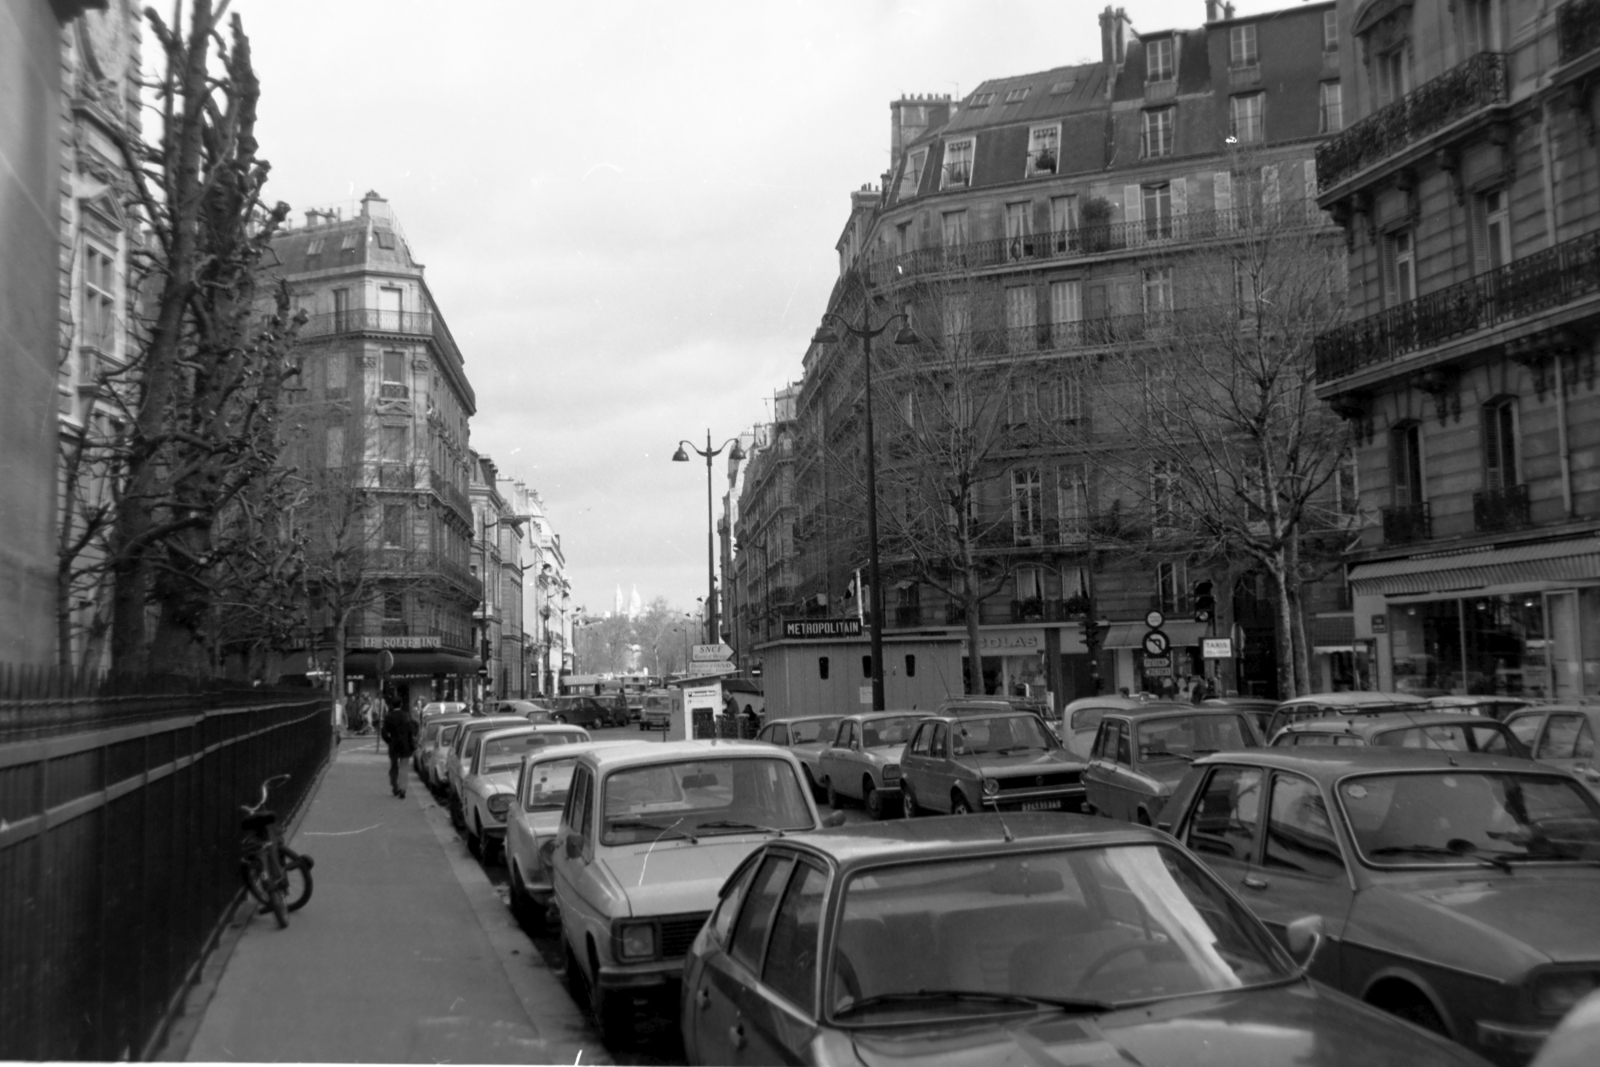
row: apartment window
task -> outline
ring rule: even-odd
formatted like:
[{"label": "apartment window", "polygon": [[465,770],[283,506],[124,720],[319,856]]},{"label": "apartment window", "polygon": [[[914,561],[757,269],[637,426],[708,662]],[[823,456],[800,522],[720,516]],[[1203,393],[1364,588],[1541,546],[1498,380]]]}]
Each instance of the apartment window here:
[{"label": "apartment window", "polygon": [[1500,491],[1518,484],[1516,460],[1517,442],[1517,406],[1515,398],[1497,398],[1484,405],[1481,410],[1481,421],[1484,456],[1484,487],[1491,491]]},{"label": "apartment window", "polygon": [[1319,97],[1320,132],[1327,134],[1335,133],[1342,129],[1342,96],[1341,83],[1337,81],[1320,82]]},{"label": "apartment window", "polygon": [[1012,471],[1011,489],[1014,532],[1018,538],[1036,537],[1042,532],[1042,483],[1039,468],[1019,468]]},{"label": "apartment window", "polygon": [[346,398],[348,386],[348,374],[346,354],[338,349],[327,353],[325,364],[325,395],[328,400],[341,400]]},{"label": "apartment window", "polygon": [[1170,183],[1142,186],[1141,203],[1146,238],[1151,240],[1171,238],[1172,234],[1172,192]]},{"label": "apartment window", "polygon": [[1038,419],[1039,396],[1036,383],[1023,379],[1019,376],[1008,390],[1005,397],[1006,411],[1006,424],[1012,426],[1023,426]]},{"label": "apartment window", "polygon": [[1015,287],[1006,289],[1005,299],[1006,324],[1013,336],[1013,340],[1027,347],[1033,347],[1033,333],[1036,321],[1036,296],[1032,287]]},{"label": "apartment window", "polygon": [[407,450],[408,428],[404,426],[383,426],[380,431],[381,461],[387,463],[404,463],[407,459]]},{"label": "apartment window", "polygon": [[383,595],[383,618],[388,621],[401,621],[404,617],[404,597],[402,593],[390,592]]},{"label": "apartment window", "polygon": [[970,332],[971,321],[969,303],[965,294],[952,294],[944,299],[940,304],[944,339],[948,344],[955,345]]},{"label": "apartment window", "polygon": [[1169,156],[1173,150],[1175,108],[1166,107],[1142,111],[1141,158],[1159,158]]},{"label": "apartment window", "polygon": [[395,249],[395,237],[393,231],[384,229],[375,229],[375,234],[377,242],[380,248],[387,249]]},{"label": "apartment window", "polygon": [[1472,199],[1472,236],[1475,273],[1481,273],[1499,268],[1510,261],[1510,238],[1506,193],[1502,187],[1475,195]]},{"label": "apartment window", "polygon": [[344,235],[341,245],[341,250],[352,250],[357,247],[358,239],[358,235],[353,231]]},{"label": "apartment window", "polygon": [[1409,64],[1406,55],[1406,48],[1402,46],[1379,55],[1372,65],[1377,101],[1380,108],[1398,100],[1410,90]]},{"label": "apartment window", "polygon": [[1144,311],[1147,316],[1159,316],[1171,312],[1173,306],[1172,271],[1170,267],[1143,270],[1143,301]]},{"label": "apartment window", "polygon": [[1015,260],[1024,258],[1032,254],[1032,243],[1031,239],[1033,207],[1032,202],[1009,203],[1005,207],[1005,222],[1008,258]]},{"label": "apartment window", "polygon": [[1078,196],[1074,195],[1052,196],[1049,201],[1050,211],[1050,225],[1053,233],[1063,236],[1079,228]]},{"label": "apartment window", "polygon": [[1255,313],[1257,288],[1255,276],[1252,272],[1253,264],[1245,262],[1234,262],[1234,288],[1236,305],[1241,319],[1252,317]]},{"label": "apartment window", "polygon": [[341,332],[350,328],[350,291],[346,289],[336,289],[332,292],[335,320],[335,330]]},{"label": "apartment window", "polygon": [[1015,596],[1018,601],[1042,600],[1044,595],[1044,577],[1043,570],[1036,566],[1017,567],[1015,579]]},{"label": "apartment window", "polygon": [[1240,144],[1260,143],[1263,139],[1264,133],[1263,122],[1264,94],[1258,92],[1230,97],[1230,123],[1232,132]]},{"label": "apartment window", "polygon": [[1086,477],[1082,467],[1069,467],[1060,470],[1057,491],[1058,512],[1062,533],[1081,535],[1086,528],[1089,516]]},{"label": "apartment window", "polygon": [[1329,9],[1324,11],[1323,20],[1323,42],[1322,49],[1325,54],[1339,52],[1339,42],[1336,10]]},{"label": "apartment window", "polygon": [[1161,610],[1168,614],[1181,614],[1181,602],[1185,589],[1185,568],[1181,562],[1167,562],[1157,564],[1156,585],[1157,597]]},{"label": "apartment window", "polygon": [[897,224],[895,228],[895,249],[896,255],[904,255],[911,250],[910,228],[912,224],[908,221]]},{"label": "apartment window", "polygon": [[1060,421],[1067,423],[1076,423],[1082,421],[1083,395],[1083,384],[1077,369],[1069,366],[1063,370],[1056,393],[1056,414]]},{"label": "apartment window", "polygon": [[1031,87],[1012,88],[1006,92],[1004,98],[1004,103],[1008,104],[1020,102],[1026,98],[1030,91]]},{"label": "apartment window", "polygon": [[902,174],[898,198],[903,200],[915,196],[920,189],[923,171],[926,163],[927,149],[921,149],[908,155]]},{"label": "apartment window", "polygon": [[1076,280],[1051,282],[1050,287],[1050,312],[1054,342],[1059,345],[1076,343],[1079,339],[1078,332],[1083,316],[1081,283]]},{"label": "apartment window", "polygon": [[967,214],[965,210],[942,213],[942,233],[943,245],[948,248],[964,246],[967,242]]},{"label": "apartment window", "polygon": [[994,91],[976,93],[969,104],[969,107],[974,108],[986,107],[993,103],[996,95]]},{"label": "apartment window", "polygon": [[1483,52],[1494,50],[1494,24],[1491,0],[1457,0],[1456,9],[1460,22],[1464,56],[1470,56]]},{"label": "apartment window", "polygon": [[338,468],[343,466],[345,461],[345,427],[341,425],[332,425],[325,428],[325,466],[329,468]]},{"label": "apartment window", "polygon": [[324,239],[321,237],[312,238],[308,244],[306,253],[308,257],[320,255],[324,244]]},{"label": "apartment window", "polygon": [[1146,81],[1151,83],[1171,80],[1174,76],[1173,41],[1169,36],[1145,42],[1147,70]]},{"label": "apartment window", "polygon": [[1230,51],[1230,68],[1253,67],[1259,63],[1256,28],[1254,24],[1232,26],[1229,31]]},{"label": "apartment window", "polygon": [[403,547],[407,514],[407,506],[402,504],[384,504],[382,510],[382,542],[384,547]]},{"label": "apartment window", "polygon": [[1391,429],[1390,465],[1392,488],[1392,503],[1398,507],[1419,504],[1424,501],[1420,423],[1408,422]]},{"label": "apartment window", "polygon": [[1055,125],[1035,127],[1030,130],[1029,153],[1027,171],[1028,176],[1056,173],[1058,168],[1060,127]]},{"label": "apartment window", "polygon": [[82,342],[108,354],[113,353],[116,317],[114,291],[115,278],[114,261],[111,255],[91,245],[85,245],[82,300]]},{"label": "apartment window", "polygon": [[1411,301],[1416,297],[1414,271],[1415,261],[1412,231],[1403,229],[1386,235],[1382,238],[1384,293],[1387,306],[1394,306]]},{"label": "apartment window", "polygon": [[974,140],[966,140],[950,142],[945,145],[944,173],[941,189],[966,187],[970,184],[974,151]]}]

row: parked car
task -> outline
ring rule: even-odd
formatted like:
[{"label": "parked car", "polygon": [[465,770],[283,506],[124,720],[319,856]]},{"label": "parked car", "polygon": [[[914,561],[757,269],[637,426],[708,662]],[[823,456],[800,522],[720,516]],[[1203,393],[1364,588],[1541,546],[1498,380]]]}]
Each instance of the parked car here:
[{"label": "parked car", "polygon": [[469,764],[465,766],[461,781],[462,811],[468,850],[487,866],[498,858],[506,834],[506,823],[523,757],[533,751],[592,740],[587,731],[575,726],[554,724],[542,725],[527,724],[488,732],[483,735]]},{"label": "parked car", "polygon": [[1435,710],[1477,714],[1503,720],[1513,712],[1527,707],[1539,705],[1544,702],[1537,699],[1504,695],[1440,695],[1427,698],[1428,705]]},{"label": "parked car", "polygon": [[924,811],[964,814],[983,809],[1081,811],[1084,794],[1082,779],[1084,763],[1065,750],[1036,714],[1009,710],[982,715],[944,714],[921,721],[899,760],[902,812],[908,819]]},{"label": "parked car", "polygon": [[1057,731],[1056,725],[1051,719],[1049,707],[1044,701],[1020,697],[980,697],[966,696],[942,700],[935,711],[939,714],[966,715],[981,715],[1013,711],[1031,713],[1040,719],[1042,724],[1055,736]]},{"label": "parked car", "polygon": [[444,749],[450,744],[459,725],[473,718],[469,713],[459,712],[426,718],[420,731],[413,762],[414,768],[423,784],[431,790],[438,790],[443,770]]},{"label": "parked car", "polygon": [[1433,748],[1446,750],[1480,752],[1526,758],[1529,750],[1505,724],[1485,716],[1435,713],[1404,714],[1381,713],[1369,715],[1308,720],[1284,726],[1271,741],[1273,747],[1342,746],[1377,745],[1404,748]]},{"label": "parked car", "polygon": [[1567,1014],[1541,1048],[1530,1067],[1593,1067],[1596,1050],[1600,1048],[1600,988],[1596,988]]},{"label": "parked car", "polygon": [[592,696],[557,696],[546,698],[545,703],[553,715],[554,721],[570,723],[591,729],[628,724],[625,717],[619,715],[616,708]]},{"label": "parked car", "polygon": [[834,810],[842,808],[847,798],[860,801],[874,819],[881,819],[899,811],[900,755],[917,722],[926,717],[923,712],[885,711],[860,713],[842,717],[836,725],[833,740],[821,750],[818,760],[829,805]]},{"label": "parked car", "polygon": [[493,705],[492,713],[498,715],[519,715],[534,723],[551,723],[556,721],[553,713],[544,703],[526,699],[498,700]]},{"label": "parked car", "polygon": [[752,742],[696,740],[591,750],[578,756],[550,863],[568,976],[576,998],[589,1003],[603,1038],[610,1044],[630,1035],[637,999],[664,993],[677,1000],[685,953],[717,900],[717,891],[734,867],[765,840],[791,832],[817,829],[824,825],[803,785],[798,759],[788,752]]},{"label": "parked car", "polygon": [[444,782],[445,800],[454,826],[459,830],[465,830],[461,800],[460,785],[464,767],[469,765],[484,732],[529,724],[524,717],[513,715],[487,715],[476,717],[460,726],[446,755]]},{"label": "parked car", "polygon": [[1390,1067],[1481,1064],[1470,1053],[1309,980],[1300,964],[1318,947],[1315,918],[1298,925],[1291,957],[1230,891],[1173,840],[1153,830],[1066,815],[985,813],[964,819],[924,819],[767,840],[727,880],[685,963],[680,1014],[686,1057],[690,1063],[917,1064],[986,1067],[991,1064],[1299,1065]]},{"label": "parked car", "polygon": [[1330,693],[1312,694],[1281,702],[1275,709],[1265,731],[1261,735],[1264,740],[1270,740],[1284,726],[1294,722],[1346,715],[1378,713],[1392,711],[1414,713],[1427,709],[1427,699],[1403,693],[1362,691],[1346,691]]},{"label": "parked car", "polygon": [[1085,760],[1089,758],[1101,719],[1108,711],[1124,711],[1158,707],[1180,709],[1191,706],[1171,701],[1151,701],[1117,695],[1097,695],[1071,701],[1064,707],[1058,731],[1059,738],[1067,749],[1079,758]]},{"label": "parked car", "polygon": [[465,714],[470,713],[470,708],[465,702],[453,701],[445,701],[443,702],[430,702],[425,704],[420,713],[421,721],[425,724],[434,716],[450,714]]},{"label": "parked car", "polygon": [[1237,696],[1208,697],[1201,702],[1200,707],[1228,708],[1243,711],[1250,715],[1259,737],[1265,740],[1271,736],[1268,731],[1272,715],[1280,702],[1269,698]]},{"label": "parked car", "polygon": [[639,724],[641,730],[669,729],[674,697],[670,691],[657,691],[648,693],[644,697]]},{"label": "parked car", "polygon": [[1191,763],[1201,755],[1259,745],[1250,718],[1246,712],[1181,705],[1157,705],[1105,712],[1084,775],[1087,809],[1101,815],[1151,826]]},{"label": "parked car", "polygon": [[1531,707],[1512,713],[1504,723],[1530,751],[1535,760],[1569,771],[1584,783],[1600,797],[1600,767],[1596,763],[1596,735],[1600,733],[1600,707],[1585,705],[1550,705]]},{"label": "parked car", "polygon": [[833,740],[840,717],[836,715],[803,716],[766,723],[759,732],[756,740],[778,745],[792,751],[800,760],[808,789],[815,797],[822,789],[823,774],[820,763],[821,751]]},{"label": "parked car", "polygon": [[1280,938],[1306,912],[1322,915],[1328,944],[1312,967],[1313,975],[1352,995],[1447,1036],[1501,1064],[1524,1064],[1558,1022],[1600,979],[1600,803],[1567,774],[1526,760],[1463,752],[1371,747],[1258,748],[1199,759],[1169,806],[1172,833],[1210,866]]}]

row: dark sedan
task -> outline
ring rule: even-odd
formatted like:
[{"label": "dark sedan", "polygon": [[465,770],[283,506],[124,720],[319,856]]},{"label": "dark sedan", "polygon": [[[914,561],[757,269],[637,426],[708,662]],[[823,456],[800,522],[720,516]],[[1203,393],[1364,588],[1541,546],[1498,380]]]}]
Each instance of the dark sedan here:
[{"label": "dark sedan", "polygon": [[[1068,815],[986,814],[850,827],[768,840],[733,872],[686,958],[680,1022],[690,1063],[1029,1065],[1406,1065],[1479,1063],[1471,1054],[1313,982],[1231,892],[1173,840],[1157,831]],[[1316,953],[1315,919],[1295,926],[1298,958]]]}]

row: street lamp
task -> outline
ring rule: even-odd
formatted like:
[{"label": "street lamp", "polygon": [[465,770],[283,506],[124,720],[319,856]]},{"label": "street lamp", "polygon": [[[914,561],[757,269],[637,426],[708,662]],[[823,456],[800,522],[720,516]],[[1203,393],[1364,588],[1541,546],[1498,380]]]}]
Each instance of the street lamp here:
[{"label": "street lamp", "polygon": [[882,631],[884,622],[882,588],[880,580],[872,395],[872,341],[898,320],[901,324],[894,337],[895,345],[915,345],[920,340],[910,326],[909,319],[903,312],[892,315],[875,327],[871,325],[869,305],[863,305],[859,326],[853,325],[834,312],[827,312],[812,339],[813,344],[833,344],[840,340],[839,336],[828,324],[829,320],[862,342],[865,377],[865,406],[864,417],[870,597],[871,603],[870,655],[872,666],[872,709],[877,712],[885,709]]},{"label": "street lamp", "polygon": [[737,437],[731,438],[715,449],[711,448],[711,436],[708,428],[706,436],[706,448],[702,450],[686,440],[680,440],[678,448],[671,458],[675,462],[688,462],[686,447],[705,459],[707,474],[707,505],[708,527],[707,544],[708,578],[707,617],[709,623],[707,643],[716,643],[720,637],[716,624],[715,585],[715,528],[713,512],[713,491],[712,460],[731,445],[728,458],[730,463],[740,462],[746,457]]}]

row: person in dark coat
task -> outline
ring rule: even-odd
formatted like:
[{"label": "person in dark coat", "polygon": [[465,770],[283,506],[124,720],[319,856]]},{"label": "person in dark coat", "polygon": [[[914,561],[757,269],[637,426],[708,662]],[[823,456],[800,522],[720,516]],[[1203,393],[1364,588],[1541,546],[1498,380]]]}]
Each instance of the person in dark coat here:
[{"label": "person in dark coat", "polygon": [[399,700],[390,702],[388,712],[383,721],[382,738],[388,745],[389,761],[389,776],[393,794],[399,798],[405,798],[408,779],[410,761],[415,752],[418,733],[417,724]]}]

